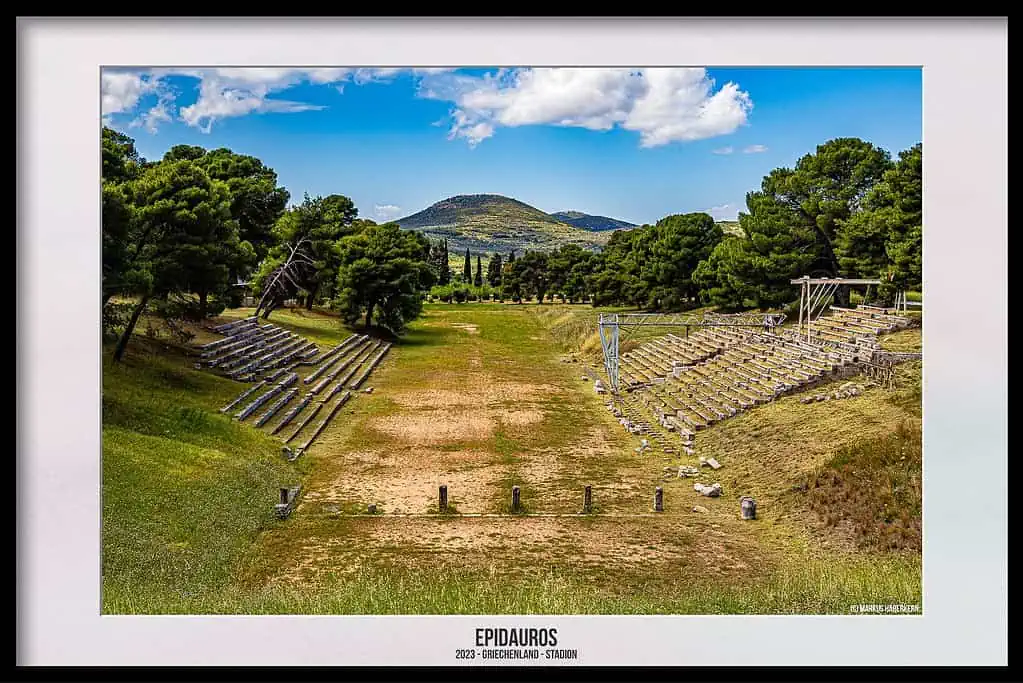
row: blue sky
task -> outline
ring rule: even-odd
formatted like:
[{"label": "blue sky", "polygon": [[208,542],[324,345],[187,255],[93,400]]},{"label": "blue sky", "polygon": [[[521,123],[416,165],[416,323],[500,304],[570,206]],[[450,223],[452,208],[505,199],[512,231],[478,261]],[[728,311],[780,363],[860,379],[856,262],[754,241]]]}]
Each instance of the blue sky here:
[{"label": "blue sky", "polygon": [[744,198],[773,167],[790,166],[821,143],[836,137],[860,137],[888,150],[894,155],[922,140],[922,85],[920,68],[506,69],[280,69],[177,69],[104,71],[102,78],[103,121],[134,138],[142,156],[155,160],[176,143],[227,148],[263,159],[298,202],[304,195],[345,194],[354,200],[362,216],[380,221],[407,215],[454,194],[491,193],[511,196],[546,211],[577,210],[646,224],[671,213],[709,211],[718,219],[732,219],[744,206]]}]

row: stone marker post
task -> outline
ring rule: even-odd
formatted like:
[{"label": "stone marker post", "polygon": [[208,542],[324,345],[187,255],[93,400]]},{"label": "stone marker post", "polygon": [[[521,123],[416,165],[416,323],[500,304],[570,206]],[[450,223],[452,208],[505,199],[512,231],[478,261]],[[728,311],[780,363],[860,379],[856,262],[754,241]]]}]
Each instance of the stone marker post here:
[{"label": "stone marker post", "polygon": [[583,513],[588,514],[592,512],[592,493],[591,486],[587,485],[584,489],[584,498]]},{"label": "stone marker post", "polygon": [[520,510],[520,487],[516,485],[512,489],[512,512],[517,514]]},{"label": "stone marker post", "polygon": [[756,502],[751,496],[743,496],[740,501],[741,518],[744,520],[756,520]]},{"label": "stone marker post", "polygon": [[663,491],[662,487],[657,487],[655,491],[654,512],[663,512]]},{"label": "stone marker post", "polygon": [[446,485],[441,485],[439,488],[439,510],[442,514],[447,511],[448,502],[447,487]]}]

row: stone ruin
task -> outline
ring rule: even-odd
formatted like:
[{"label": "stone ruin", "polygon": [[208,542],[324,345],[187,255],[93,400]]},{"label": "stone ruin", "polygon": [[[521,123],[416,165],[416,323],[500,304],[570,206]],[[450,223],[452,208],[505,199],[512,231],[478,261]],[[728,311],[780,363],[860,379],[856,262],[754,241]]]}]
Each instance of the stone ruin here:
[{"label": "stone ruin", "polygon": [[[776,328],[772,333],[755,328],[717,326],[700,328],[684,337],[668,334],[651,340],[620,356],[621,395],[606,404],[627,432],[647,439],[664,454],[675,454],[676,448],[686,455],[696,455],[696,434],[716,423],[789,394],[807,392],[819,386],[863,373],[864,364],[893,355],[880,349],[879,335],[913,326],[914,320],[888,310],[865,306],[849,309],[831,306],[830,313],[815,320],[809,336],[793,329]],[[848,398],[862,394],[866,385],[848,381],[826,392],[810,393],[800,399],[802,403]],[[901,354],[907,358],[918,358],[920,354]]]},{"label": "stone ruin", "polygon": [[[320,410],[337,395],[342,394],[329,408],[325,417],[304,444],[293,451],[287,447],[283,457],[294,459],[307,449],[359,387],[364,384],[392,346],[390,342],[376,341],[364,334],[354,334],[322,354],[318,345],[290,331],[271,324],[260,324],[255,316],[213,327],[213,331],[225,335],[222,339],[200,346],[197,368],[215,371],[240,382],[255,382],[219,411],[225,414],[236,409],[235,418],[243,422],[264,409],[252,422],[258,427],[266,425],[280,413],[284,414],[270,432],[275,435],[305,413],[284,443],[290,442],[305,429]],[[299,387],[317,381],[289,410],[284,411],[301,393]],[[299,370],[304,367],[313,368],[300,382]],[[370,386],[363,393],[373,393]]]}]

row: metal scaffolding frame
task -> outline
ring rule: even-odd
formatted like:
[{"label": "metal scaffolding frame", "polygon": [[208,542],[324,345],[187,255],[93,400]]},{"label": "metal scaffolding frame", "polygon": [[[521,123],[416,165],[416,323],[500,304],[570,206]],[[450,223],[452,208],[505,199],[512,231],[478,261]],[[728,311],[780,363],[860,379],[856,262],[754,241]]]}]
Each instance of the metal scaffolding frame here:
[{"label": "metal scaffolding frame", "polygon": [[839,286],[861,286],[880,285],[882,281],[877,279],[835,278],[813,278],[805,277],[790,280],[791,284],[800,285],[799,319],[798,323],[800,336],[805,335],[807,340],[811,341],[812,322],[821,316],[828,307],[833,296]]},{"label": "metal scaffolding frame", "polygon": [[782,313],[748,313],[722,314],[712,313],[692,314],[616,313],[599,315],[598,326],[604,357],[604,364],[612,394],[619,395],[620,379],[619,375],[620,361],[619,350],[621,341],[626,340],[638,328],[651,326],[674,327],[684,327],[687,335],[690,327],[761,327],[766,331],[771,331],[782,323],[786,316]]}]

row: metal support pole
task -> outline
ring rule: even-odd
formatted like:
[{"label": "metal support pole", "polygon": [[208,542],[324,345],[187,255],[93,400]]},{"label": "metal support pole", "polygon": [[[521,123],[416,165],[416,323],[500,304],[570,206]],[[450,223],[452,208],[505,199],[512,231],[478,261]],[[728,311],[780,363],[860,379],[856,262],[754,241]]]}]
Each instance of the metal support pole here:
[{"label": "metal support pole", "polygon": [[800,289],[800,296],[799,319],[799,330],[801,334],[803,330],[804,301],[807,287],[806,282],[802,282]]}]

